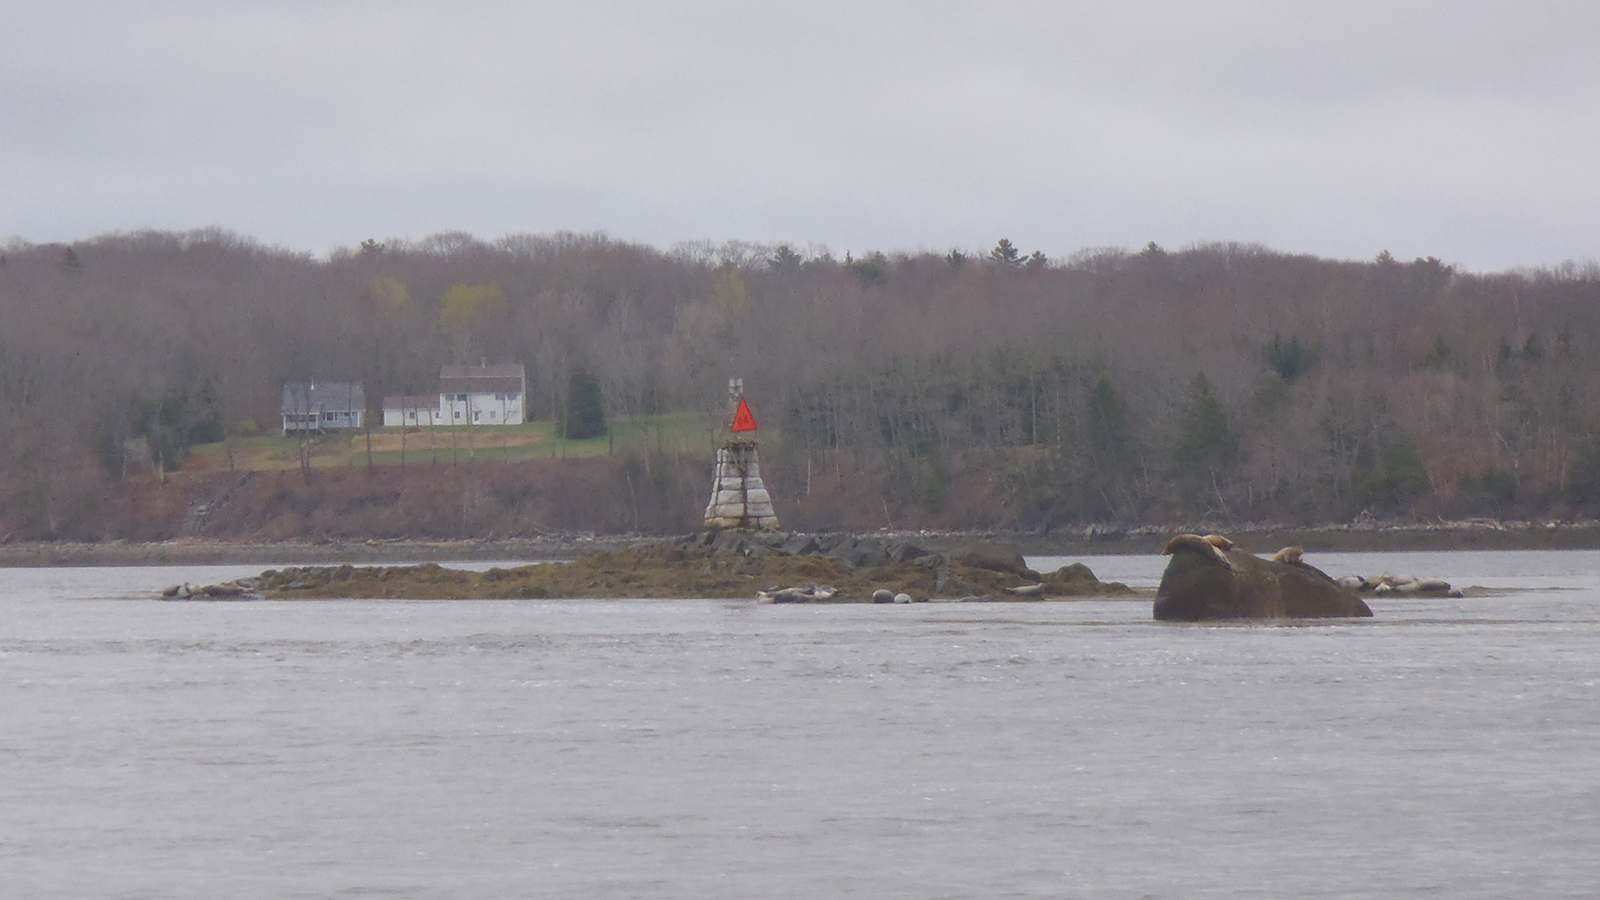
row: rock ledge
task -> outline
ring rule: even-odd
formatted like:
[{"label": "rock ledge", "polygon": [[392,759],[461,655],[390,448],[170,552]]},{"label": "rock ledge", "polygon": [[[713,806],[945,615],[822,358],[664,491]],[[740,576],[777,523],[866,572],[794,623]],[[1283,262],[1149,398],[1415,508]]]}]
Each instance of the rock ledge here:
[{"label": "rock ledge", "polygon": [[1001,544],[973,544],[943,553],[911,541],[838,534],[823,535],[724,530],[594,552],[571,562],[548,562],[472,573],[436,565],[357,567],[348,565],[267,570],[250,585],[267,597],[456,598],[755,598],[759,592],[791,602],[870,602],[874,591],[885,590],[919,600],[989,596],[1023,600],[1133,593],[1125,584],[1100,582],[1088,567],[1078,562],[1046,574],[1029,569],[1016,548]]}]

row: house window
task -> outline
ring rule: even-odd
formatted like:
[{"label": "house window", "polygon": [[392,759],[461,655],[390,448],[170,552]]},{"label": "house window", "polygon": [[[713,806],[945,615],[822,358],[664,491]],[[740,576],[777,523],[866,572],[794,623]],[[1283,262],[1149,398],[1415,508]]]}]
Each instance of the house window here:
[{"label": "house window", "polygon": [[491,409],[490,414],[491,419],[493,419],[497,418],[497,412],[492,410]]},{"label": "house window", "polygon": [[331,422],[335,421],[335,413],[331,412],[325,412],[323,415],[323,421],[327,422]]},{"label": "house window", "polygon": [[464,393],[455,395],[458,402],[464,402],[468,400],[468,395]]},{"label": "house window", "polygon": [[478,411],[474,411],[474,421],[481,421],[481,417],[482,413]]},{"label": "house window", "polygon": [[462,418],[462,413],[459,409],[454,412],[454,418],[458,420]]},{"label": "house window", "polygon": [[410,420],[415,421],[417,417],[417,413],[413,411],[414,412],[408,412],[407,416]]}]

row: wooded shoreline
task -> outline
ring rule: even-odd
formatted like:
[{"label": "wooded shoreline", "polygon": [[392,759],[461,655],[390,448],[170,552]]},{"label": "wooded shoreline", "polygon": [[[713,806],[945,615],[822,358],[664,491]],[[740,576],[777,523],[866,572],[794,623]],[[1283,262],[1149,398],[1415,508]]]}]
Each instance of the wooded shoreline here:
[{"label": "wooded shoreline", "polygon": [[[0,270],[0,541],[78,541],[536,538],[549,532],[677,534],[699,525],[731,376],[742,379],[761,431],[762,474],[784,526],[814,532],[930,529],[1056,535],[1097,522],[1161,527],[1171,523],[1585,521],[1600,515],[1600,265],[1494,273],[1463,272],[1436,258],[1324,259],[1234,243],[1090,250],[1065,258],[1023,257],[1005,244],[986,255],[921,251],[846,254],[735,242],[663,250],[592,235],[518,235],[485,242],[457,233],[350,248],[316,260],[218,231],[115,234],[69,244],[8,244]],[[433,391],[443,366],[487,362],[524,367],[526,425],[409,432],[278,438],[285,384],[361,384],[367,398]],[[571,423],[601,412],[608,428],[585,445]]]},{"label": "wooded shoreline", "polygon": [[[17,542],[0,544],[0,567],[327,564],[469,561],[541,561],[574,559],[591,552],[662,540],[660,536],[554,534],[535,538],[472,540],[384,540],[255,542],[184,539],[158,542]],[[1298,545],[1311,552],[1600,549],[1600,522],[1552,523],[1455,522],[1428,524],[1343,525],[1309,528],[1229,526],[1228,534],[1251,552],[1270,553],[1283,546]],[[1156,554],[1174,534],[1208,529],[1203,525],[1180,524],[1169,527],[1147,526],[1122,532],[1087,529],[1063,530],[1047,534],[1008,532],[869,532],[880,539],[913,538],[931,547],[950,548],[977,540],[1006,542],[1030,556],[1095,556]]]}]

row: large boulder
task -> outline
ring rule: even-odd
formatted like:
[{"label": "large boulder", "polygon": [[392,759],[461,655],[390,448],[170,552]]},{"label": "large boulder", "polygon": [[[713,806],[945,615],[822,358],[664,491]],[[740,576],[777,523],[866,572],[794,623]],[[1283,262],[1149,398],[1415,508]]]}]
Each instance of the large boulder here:
[{"label": "large boulder", "polygon": [[888,563],[890,558],[882,543],[876,539],[868,537],[844,541],[827,551],[827,555],[842,562],[847,566],[853,569],[877,567]]},{"label": "large boulder", "polygon": [[1261,618],[1371,617],[1373,612],[1352,589],[1341,585],[1320,570],[1301,561],[1299,547],[1284,548],[1270,560],[1233,548],[1232,542],[1219,535],[1202,536],[1189,534],[1174,538],[1163,552],[1172,557],[1163,575],[1154,604],[1154,618],[1160,620],[1192,621]]}]

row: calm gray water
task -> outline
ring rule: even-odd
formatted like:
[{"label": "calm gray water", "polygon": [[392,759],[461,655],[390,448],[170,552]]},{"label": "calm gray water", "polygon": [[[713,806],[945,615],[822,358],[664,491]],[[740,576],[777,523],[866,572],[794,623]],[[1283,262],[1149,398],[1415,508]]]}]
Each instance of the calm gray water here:
[{"label": "calm gray water", "polygon": [[[1592,897],[1600,893],[1600,553],[1326,554],[1311,560],[1334,573],[1406,571],[1510,590],[1493,597],[1376,600],[1376,620],[1291,626],[1153,624],[1148,601],[896,606],[767,606],[721,601],[320,602],[170,603],[128,597],[176,580],[218,580],[256,567],[0,570],[0,895],[9,898],[557,897],[566,898],[948,897],[1225,898],[1342,897]],[[1088,558],[1100,576],[1153,585],[1163,561],[1153,557]]]}]

